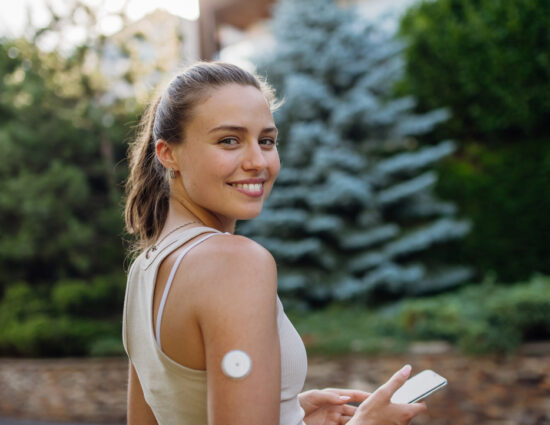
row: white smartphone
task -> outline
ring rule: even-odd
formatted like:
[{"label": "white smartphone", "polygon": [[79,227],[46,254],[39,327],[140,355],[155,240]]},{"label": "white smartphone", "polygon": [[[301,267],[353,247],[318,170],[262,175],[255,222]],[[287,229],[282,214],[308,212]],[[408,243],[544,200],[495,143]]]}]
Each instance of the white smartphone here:
[{"label": "white smartphone", "polygon": [[435,372],[429,369],[421,372],[407,380],[393,395],[391,399],[392,403],[410,404],[421,400],[443,388],[447,385],[447,380]]}]

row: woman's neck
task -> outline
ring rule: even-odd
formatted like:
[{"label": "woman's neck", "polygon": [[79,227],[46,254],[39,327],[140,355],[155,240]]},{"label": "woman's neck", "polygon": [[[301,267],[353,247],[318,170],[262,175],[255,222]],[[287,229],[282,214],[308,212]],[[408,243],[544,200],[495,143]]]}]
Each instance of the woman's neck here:
[{"label": "woman's neck", "polygon": [[183,224],[195,222],[205,226],[214,228],[223,232],[227,232],[234,233],[235,221],[229,222],[225,222],[221,220],[216,216],[207,210],[190,202],[183,197],[179,197],[176,195],[171,195],[169,202],[169,210],[166,222],[164,228],[165,231],[169,231],[174,228]]}]

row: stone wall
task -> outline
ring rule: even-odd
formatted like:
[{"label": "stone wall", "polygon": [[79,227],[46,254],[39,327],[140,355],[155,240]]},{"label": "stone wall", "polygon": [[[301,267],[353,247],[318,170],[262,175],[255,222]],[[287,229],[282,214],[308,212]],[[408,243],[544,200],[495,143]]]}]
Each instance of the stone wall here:
[{"label": "stone wall", "polygon": [[[454,352],[444,345],[422,345],[401,356],[349,356],[334,358],[311,357],[305,389],[332,386],[362,389],[370,392],[390,377],[393,372],[406,363],[413,365],[413,373],[430,367],[445,376],[449,382],[448,388],[432,396],[428,399],[429,413],[414,420],[414,425],[550,425],[550,343],[527,346],[515,357],[467,357]],[[0,359],[0,417],[99,423],[125,423],[127,360],[120,358],[108,359],[56,359],[46,360]]]}]

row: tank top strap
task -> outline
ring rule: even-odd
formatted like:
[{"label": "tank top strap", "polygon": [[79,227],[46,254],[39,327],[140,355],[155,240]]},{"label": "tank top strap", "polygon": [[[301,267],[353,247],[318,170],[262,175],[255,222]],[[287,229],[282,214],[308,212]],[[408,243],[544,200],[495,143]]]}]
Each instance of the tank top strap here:
[{"label": "tank top strap", "polygon": [[149,248],[145,252],[142,260],[141,265],[144,270],[149,269],[154,264],[158,266],[163,260],[175,250],[186,243],[190,240],[202,234],[208,233],[217,234],[223,234],[223,232],[213,228],[205,226],[199,226],[186,229],[182,229],[171,234],[163,240]]}]

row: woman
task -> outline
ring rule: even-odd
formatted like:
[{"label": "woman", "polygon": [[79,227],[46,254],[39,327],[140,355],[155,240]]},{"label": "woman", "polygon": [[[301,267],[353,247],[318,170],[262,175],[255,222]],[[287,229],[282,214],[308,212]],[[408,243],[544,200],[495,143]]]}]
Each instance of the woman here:
[{"label": "woman", "polygon": [[[404,424],[426,408],[423,404],[407,405],[390,404],[389,397],[408,377],[411,369],[407,365],[372,395],[359,391],[332,389],[300,393],[305,379],[307,362],[303,343],[284,313],[276,292],[277,287],[276,264],[271,254],[250,239],[233,234],[236,221],[258,216],[280,169],[276,143],[277,131],[272,114],[273,94],[268,86],[249,73],[233,65],[221,63],[199,63],[186,69],[173,80],[144,116],[139,137],[129,150],[130,175],[127,185],[126,223],[128,231],[138,236],[140,253],[130,269],[125,303],[123,339],[130,360],[128,421],[130,425],[148,424],[240,424],[342,424]],[[225,367],[228,359],[241,372],[236,375]],[[346,402],[362,402],[357,408]],[[236,349],[241,357],[233,358]]]}]

